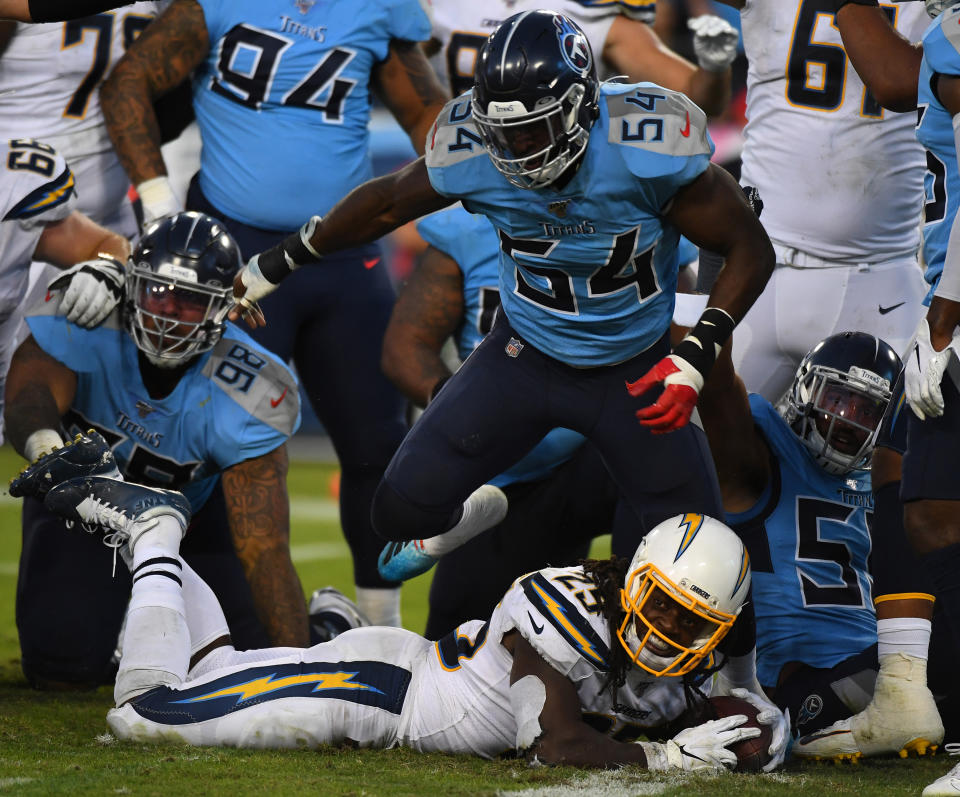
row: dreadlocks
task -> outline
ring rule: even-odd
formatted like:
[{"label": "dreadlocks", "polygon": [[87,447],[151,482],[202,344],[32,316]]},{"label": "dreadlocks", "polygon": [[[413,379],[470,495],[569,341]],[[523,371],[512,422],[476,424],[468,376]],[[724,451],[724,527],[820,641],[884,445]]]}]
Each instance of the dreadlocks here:
[{"label": "dreadlocks", "polygon": [[601,615],[607,621],[611,636],[610,665],[609,675],[603,685],[603,689],[609,689],[613,696],[624,683],[632,665],[624,647],[616,642],[618,632],[624,618],[624,611],[622,607],[621,592],[625,582],[629,561],[622,557],[615,556],[604,560],[590,559],[581,562],[585,574],[597,584],[597,594]]}]

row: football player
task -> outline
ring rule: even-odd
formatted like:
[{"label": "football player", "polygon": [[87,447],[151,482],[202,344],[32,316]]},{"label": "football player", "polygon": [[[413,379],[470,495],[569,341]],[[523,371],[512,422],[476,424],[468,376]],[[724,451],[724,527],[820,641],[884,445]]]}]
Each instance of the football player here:
[{"label": "football player", "polygon": [[71,322],[87,327],[95,326],[115,307],[122,294],[124,267],[130,248],[124,237],[101,226],[78,210],[74,174],[59,153],[48,144],[29,138],[18,138],[2,142],[2,156],[7,168],[0,200],[0,346],[0,410],[3,406],[3,386],[11,356],[22,335],[22,304],[28,292],[30,262],[35,259],[68,269],[56,279],[64,294],[63,312]]},{"label": "football player", "polygon": [[[203,145],[200,168],[188,192],[186,206],[221,218],[247,258],[281,241],[304,221],[303,191],[313,178],[322,178],[309,190],[323,212],[373,173],[367,132],[375,93],[409,135],[415,151],[422,154],[429,128],[447,98],[417,43],[429,37],[428,3],[418,0],[370,0],[348,3],[176,0],[129,50],[104,85],[101,95],[110,133],[125,168],[136,185],[148,220],[181,208],[170,186],[155,132],[152,102],[193,74],[194,107]],[[381,249],[372,242],[337,255],[327,270],[306,269],[267,303],[273,322],[252,336],[287,362],[293,360],[316,414],[333,442],[341,468],[340,502],[342,527],[354,557],[358,604],[376,624],[399,624],[399,589],[377,573],[378,541],[369,521],[372,496],[386,466],[406,431],[404,401],[378,368],[383,334],[395,297]]]},{"label": "football player", "polygon": [[[488,620],[468,621],[434,644],[407,630],[381,627],[356,628],[309,649],[272,648],[239,652],[224,641],[224,618],[212,593],[177,553],[189,516],[189,504],[182,496],[96,475],[70,475],[62,462],[46,461],[24,476],[24,488],[57,474],[44,505],[69,520],[99,525],[135,575],[109,726],[119,738],[134,741],[180,740],[189,744],[268,748],[286,748],[350,742],[360,746],[468,753],[489,759],[514,749],[543,762],[582,766],[642,765],[651,770],[715,770],[736,765],[737,757],[727,746],[760,734],[758,727],[744,727],[744,714],[703,722],[692,688],[706,678],[714,649],[737,618],[750,586],[750,565],[742,542],[715,519],[692,513],[671,518],[651,530],[627,567],[625,560],[586,561],[582,566],[535,571],[514,582]],[[744,689],[734,693],[758,708],[757,722],[773,726],[767,770],[775,769],[783,759],[788,737],[786,720],[767,700]],[[641,734],[652,740],[633,743]]]},{"label": "football player", "polygon": [[751,552],[757,630],[758,674],[761,684],[778,705],[788,709],[801,738],[793,747],[798,756],[839,759],[898,752],[931,753],[943,738],[943,725],[926,681],[927,645],[907,653],[881,644],[878,675],[877,621],[871,598],[871,577],[868,570],[874,502],[869,468],[879,427],[901,369],[900,359],[888,344],[864,332],[847,332],[833,335],[816,345],[801,363],[781,413],[759,394],[748,394],[725,351],[702,392],[698,406],[720,479],[727,523],[738,532]]},{"label": "football player", "polygon": [[[302,265],[324,271],[323,255],[376,237],[405,222],[462,199],[468,209],[486,215],[497,229],[501,247],[499,285],[502,305],[492,331],[438,393],[393,458],[374,499],[375,529],[389,540],[437,539],[490,527],[501,519],[469,498],[471,491],[517,461],[554,426],[581,432],[594,443],[646,532],[682,505],[716,513],[721,510],[715,474],[701,429],[687,423],[715,353],[764,286],[774,263],[768,239],[736,184],[709,160],[712,149],[703,112],[681,94],[647,85],[599,83],[589,43],[574,22],[552,11],[528,11],[507,19],[482,48],[474,89],[447,104],[429,135],[427,156],[398,172],[357,187],[324,218],[315,217],[280,245],[252,258],[234,283],[239,306],[230,312],[254,324],[264,322],[256,302]],[[669,354],[669,326],[677,283],[677,241],[680,234],[727,253],[727,263],[696,331]]]},{"label": "football player", "polygon": [[[926,290],[917,265],[920,209],[922,205],[924,157],[912,134],[917,118],[908,100],[895,113],[884,109],[848,62],[835,18],[848,12],[846,0],[767,2],[763,0],[723,0],[741,9],[743,42],[749,66],[747,81],[747,117],[741,183],[758,188],[764,203],[763,223],[776,251],[777,267],[766,290],[745,318],[733,342],[733,363],[748,388],[777,403],[789,386],[801,359],[819,340],[848,328],[876,334],[902,355],[922,312],[921,301]],[[902,3],[882,8],[908,40],[917,40],[929,22],[920,3]]]},{"label": "football player", "polygon": [[[690,20],[698,66],[694,65],[667,47],[652,28],[655,6],[653,2],[614,2],[590,4],[572,0],[555,0],[550,7],[576,22],[584,32],[594,52],[610,74],[624,76],[631,82],[650,81],[685,94],[709,115],[724,113],[730,101],[730,65],[736,56],[739,36],[735,28],[718,16],[704,15]],[[502,20],[516,13],[541,7],[539,0],[502,0],[481,4],[464,0],[434,0],[431,39],[425,46],[435,70],[455,96],[472,88],[477,57],[486,38]]]},{"label": "football player", "polygon": [[[289,513],[286,485],[287,456],[285,442],[300,424],[297,382],[289,369],[237,328],[224,322],[232,280],[241,264],[239,250],[220,222],[198,213],[180,213],[148,227],[131,256],[124,304],[95,329],[81,329],[63,317],[63,293],[54,289],[27,316],[31,335],[15,351],[7,385],[6,425],[14,448],[31,462],[82,430],[95,429],[108,441],[121,472],[140,481],[182,489],[204,527],[190,537],[184,554],[208,577],[226,605],[238,644],[246,648],[269,641],[300,646],[308,641],[305,599],[289,555]],[[48,543],[64,524],[37,500],[26,499],[23,508],[23,546],[19,565],[16,611],[25,674],[36,687],[93,685],[112,678],[111,662],[131,585],[125,574],[105,580],[98,571],[112,568],[101,545],[84,534],[71,535],[55,546]],[[83,601],[65,598],[81,593]]]}]

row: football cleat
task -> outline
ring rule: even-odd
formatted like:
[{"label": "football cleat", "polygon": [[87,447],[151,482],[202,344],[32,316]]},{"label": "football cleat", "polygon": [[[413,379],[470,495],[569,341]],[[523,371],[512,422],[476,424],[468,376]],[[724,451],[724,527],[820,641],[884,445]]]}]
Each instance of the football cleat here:
[{"label": "football cleat", "polygon": [[331,585],[314,591],[309,601],[308,610],[310,629],[310,644],[317,644],[331,640],[348,630],[371,625],[369,620],[349,598]]},{"label": "football cleat", "polygon": [[79,522],[92,531],[96,527],[105,532],[104,544],[115,550],[120,549],[122,554],[131,552],[138,537],[145,531],[156,526],[161,516],[172,516],[184,532],[191,517],[190,504],[180,492],[150,487],[100,476],[88,476],[68,480],[49,490],[44,501],[46,508],[68,521]]},{"label": "football cleat", "polygon": [[932,694],[926,684],[926,661],[899,652],[883,656],[871,703],[860,713],[802,737],[792,747],[793,754],[801,758],[854,762],[863,757],[897,754],[901,757],[931,755],[935,753],[944,736],[944,728]]},{"label": "football cleat", "polygon": [[382,551],[378,560],[378,569],[381,576],[388,581],[405,581],[427,572],[444,555],[461,546],[484,531],[501,522],[507,514],[508,500],[504,492],[494,485],[484,484],[472,493],[463,504],[463,512],[457,524],[447,531],[430,538],[388,543]]},{"label": "football cleat", "polygon": [[67,442],[61,447],[41,455],[34,462],[27,466],[10,483],[9,490],[10,496],[43,498],[51,488],[66,480],[78,477],[98,475],[116,479],[122,479],[111,450],[102,436],[92,429],[85,434],[77,434],[73,440]]},{"label": "football cleat", "polygon": [[[948,773],[934,781],[924,788],[922,793],[922,797],[949,797],[949,795],[960,795],[960,764],[956,764]],[[945,748],[950,755],[960,755],[960,744],[952,743],[945,745]]]}]

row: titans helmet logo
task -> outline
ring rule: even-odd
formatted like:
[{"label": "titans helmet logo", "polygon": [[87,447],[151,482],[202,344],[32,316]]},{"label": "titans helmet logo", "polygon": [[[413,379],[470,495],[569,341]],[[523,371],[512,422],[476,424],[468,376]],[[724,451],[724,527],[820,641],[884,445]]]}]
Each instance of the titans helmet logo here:
[{"label": "titans helmet logo", "polygon": [[561,50],[564,59],[571,69],[581,75],[589,74],[592,64],[592,55],[587,41],[583,33],[571,25],[570,21],[561,15],[557,14],[554,19]]}]

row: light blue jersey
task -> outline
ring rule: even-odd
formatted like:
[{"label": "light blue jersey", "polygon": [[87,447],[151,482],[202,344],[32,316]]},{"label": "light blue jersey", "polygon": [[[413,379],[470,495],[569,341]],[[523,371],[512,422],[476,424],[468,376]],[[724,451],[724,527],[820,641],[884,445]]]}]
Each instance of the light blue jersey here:
[{"label": "light blue jersey", "polygon": [[169,396],[154,400],[143,385],[137,359],[137,346],[119,323],[119,312],[115,312],[100,326],[90,330],[78,327],[57,314],[58,301],[41,302],[26,318],[33,336],[43,350],[77,374],[75,401],[64,417],[64,425],[70,435],[93,428],[102,434],[112,449],[124,477],[150,485],[181,490],[196,513],[212,492],[221,470],[278,448],[300,425],[300,407],[296,381],[291,371],[240,329],[228,323],[223,339],[210,351],[198,357]]},{"label": "light blue jersey", "polygon": [[873,505],[869,471],[855,471],[841,477],[825,472],[771,404],[756,393],[749,397],[754,420],[772,451],[770,484],[753,509],[743,513],[726,515],[726,521],[747,541],[752,567],[754,604],[757,618],[757,666],[760,683],[775,687],[783,665],[794,660],[818,668],[829,668],[875,643],[877,631],[871,593],[872,581],[866,566],[872,545],[867,524]]},{"label": "light blue jersey", "polygon": [[438,193],[461,199],[467,210],[487,216],[499,233],[500,248],[499,295],[507,318],[520,335],[548,355],[572,365],[587,367],[620,363],[651,347],[668,330],[676,291],[678,231],[661,215],[677,191],[707,169],[713,149],[702,110],[681,94],[647,83],[629,85],[608,83],[601,86],[600,109],[578,172],[562,190],[524,190],[511,185],[490,160],[471,117],[469,92],[445,105],[427,142],[427,164],[431,183]]},{"label": "light blue jersey", "polygon": [[[500,304],[498,285],[499,245],[496,231],[486,217],[470,214],[459,205],[422,218],[417,224],[418,231],[427,242],[453,259],[462,271],[464,308],[463,321],[454,336],[461,360],[465,360],[490,330],[496,311]],[[516,482],[536,481],[543,478],[573,455],[586,439],[579,433],[563,428],[554,428],[519,462],[489,482],[500,487]]]},{"label": "light blue jersey", "polygon": [[303,223],[311,212],[324,214],[336,201],[373,176],[367,129],[371,109],[370,74],[375,65],[387,59],[390,40],[424,41],[429,38],[431,25],[422,0],[332,0],[295,2],[270,0],[200,0],[211,44],[208,56],[195,72],[193,83],[195,113],[203,141],[199,186],[209,201],[232,218],[262,229],[291,230]]},{"label": "light blue jersey", "polygon": [[960,76],[960,6],[944,11],[931,25],[923,36],[923,50],[918,89],[918,124],[916,135],[919,142],[926,148],[927,168],[924,181],[926,199],[924,209],[923,246],[926,269],[924,278],[932,285],[924,304],[929,304],[942,272],[951,226],[960,205],[960,171],[957,164],[957,154],[951,114],[943,106],[934,92],[932,82],[935,74]]}]

